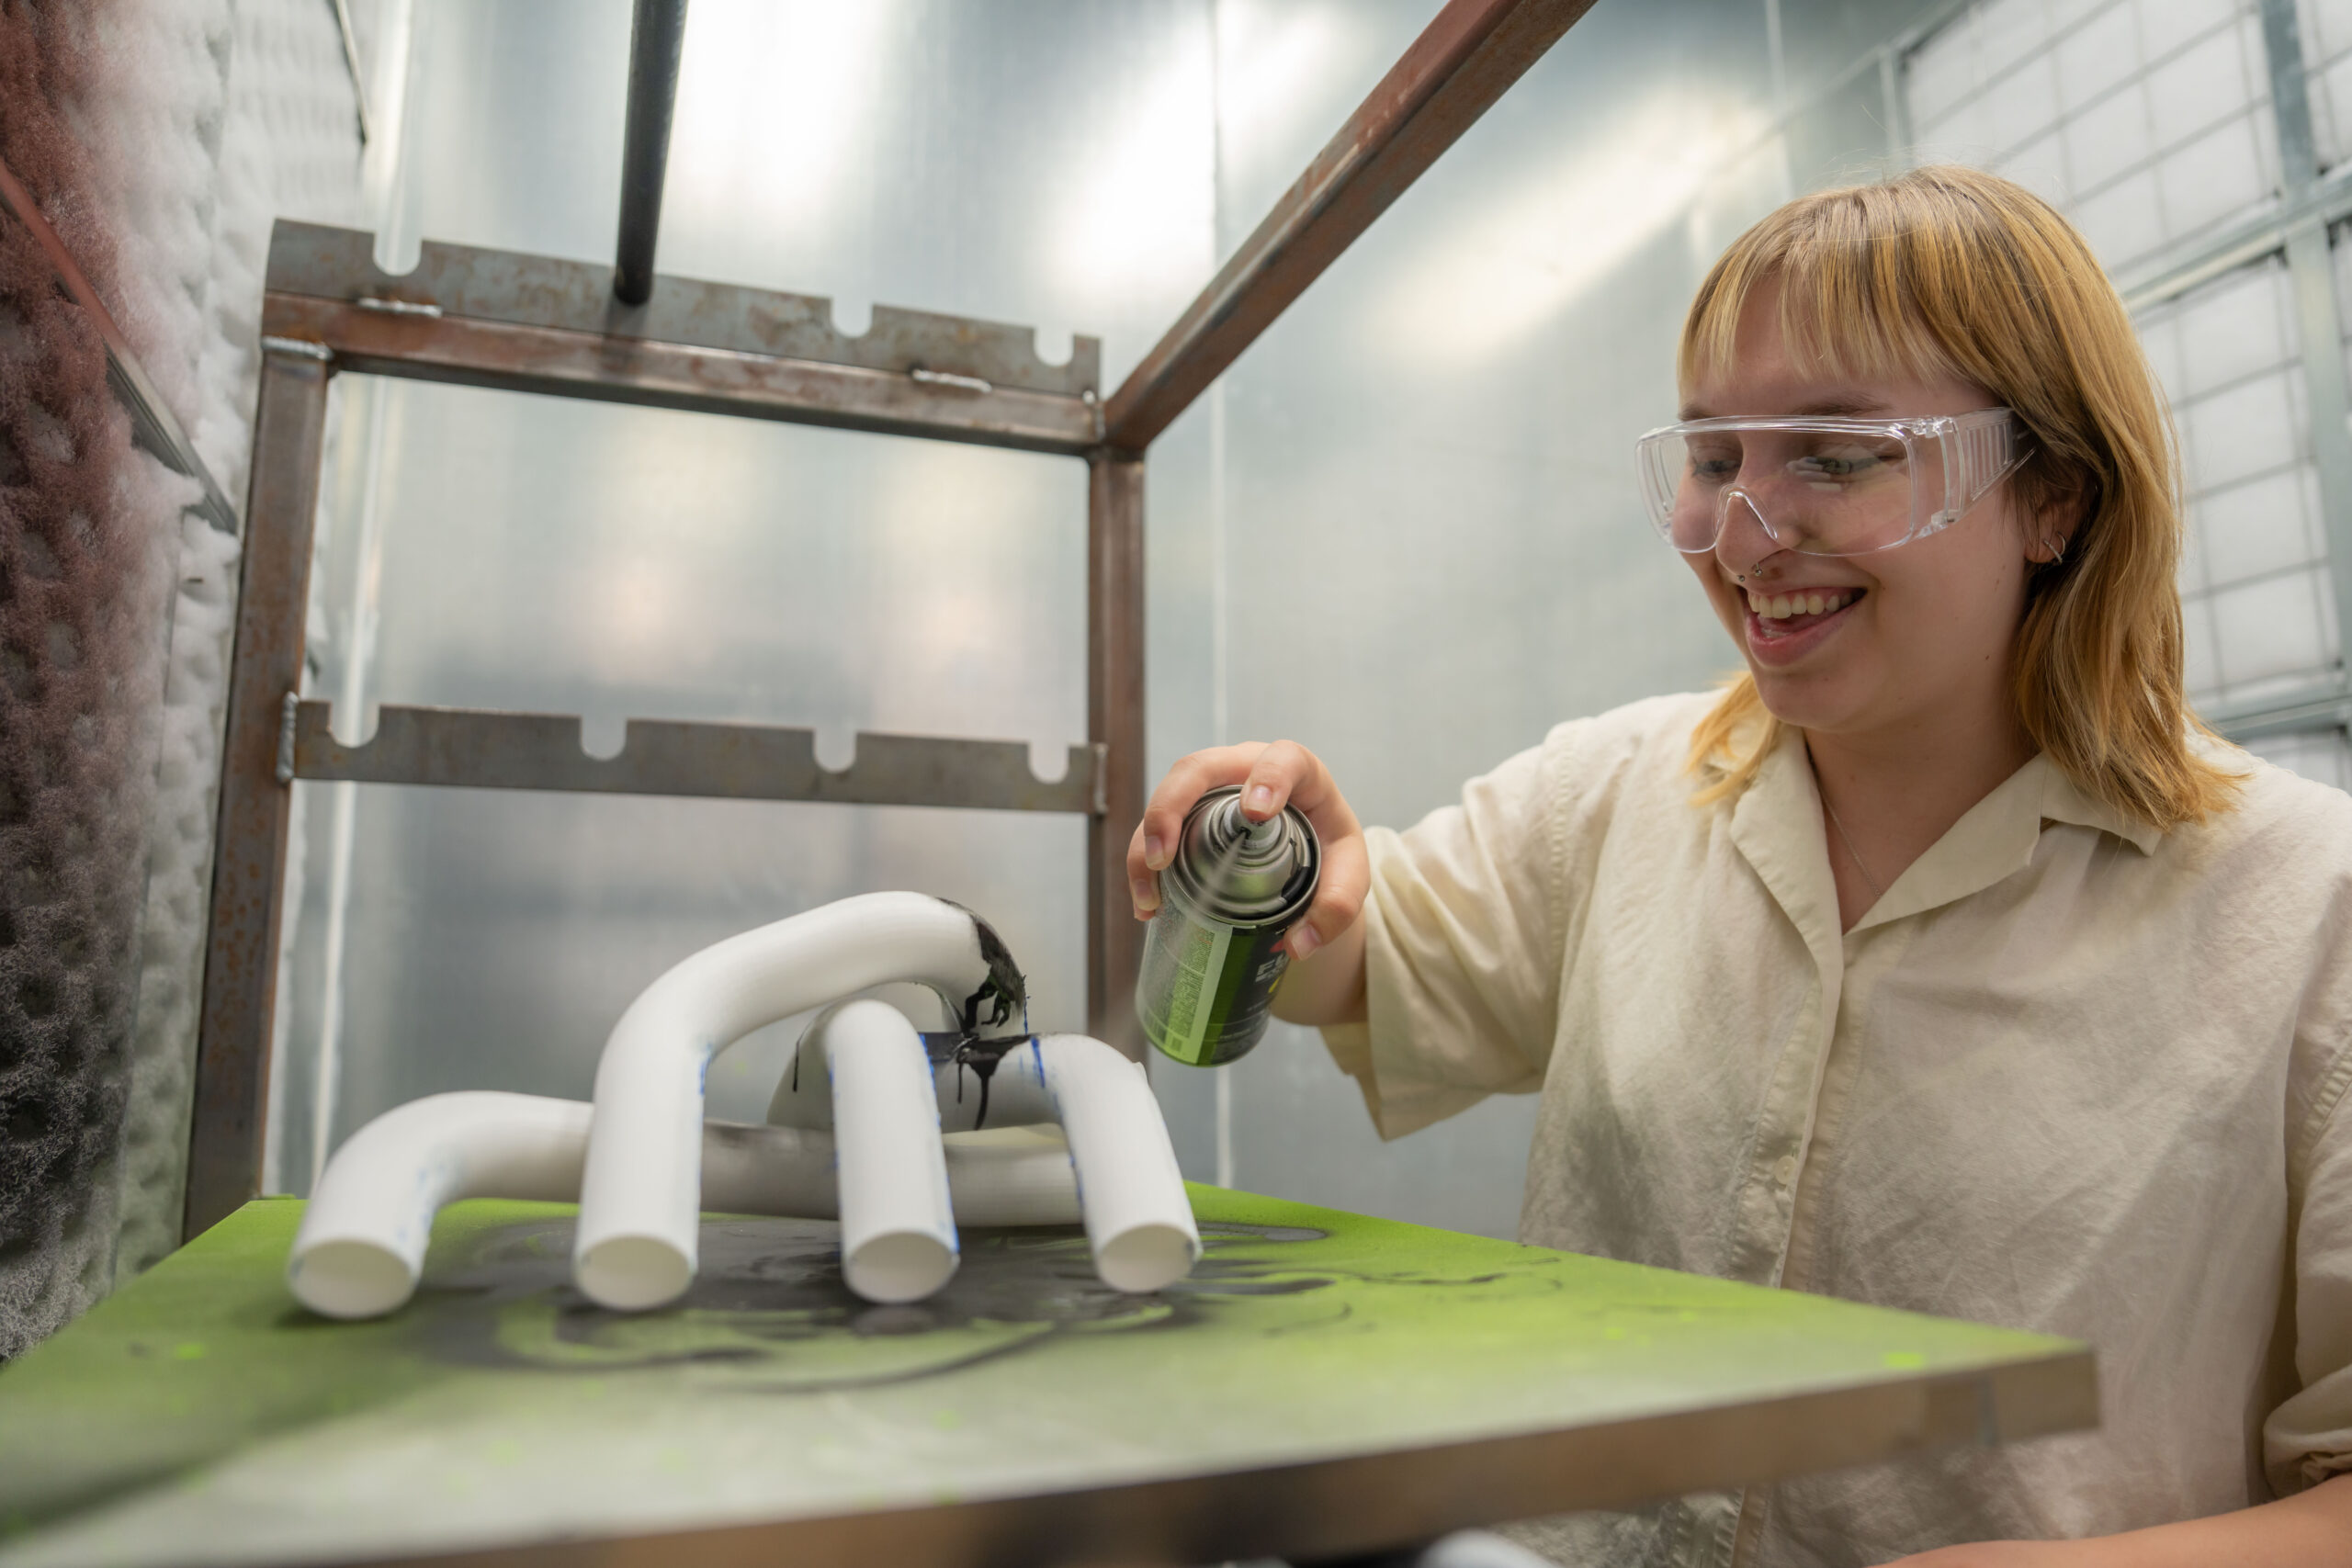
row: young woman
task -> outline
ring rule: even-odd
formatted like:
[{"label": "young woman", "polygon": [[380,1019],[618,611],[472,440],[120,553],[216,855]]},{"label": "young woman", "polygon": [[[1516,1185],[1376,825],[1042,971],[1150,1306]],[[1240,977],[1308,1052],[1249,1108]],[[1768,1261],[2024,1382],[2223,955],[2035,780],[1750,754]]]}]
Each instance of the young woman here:
[{"label": "young woman", "polygon": [[1681,337],[1682,421],[1640,444],[1650,520],[1690,566],[1747,665],[1723,694],[1654,699],[1561,727],[1406,833],[1362,829],[1324,765],[1295,742],[1222,748],[1184,758],[1156,791],[1129,854],[1136,907],[1148,914],[1185,807],[1207,787],[1239,783],[1252,816],[1296,803],[1323,836],[1327,870],[1276,1010],[1317,1026],[1390,1137],[1456,1112],[1489,1092],[1542,1092],[1521,1224],[1531,1243],[2083,1338],[2099,1354],[2101,1429],[1537,1527],[1527,1539],[1573,1563],[1907,1563],[1991,1568],[2352,1563],[2352,799],[2277,771],[2205,735],[2183,706],[2174,464],[2165,412],[2120,301],[2078,234],[2037,197],[1990,175],[1939,167],[1789,204],[1736,242],[1702,285]]}]

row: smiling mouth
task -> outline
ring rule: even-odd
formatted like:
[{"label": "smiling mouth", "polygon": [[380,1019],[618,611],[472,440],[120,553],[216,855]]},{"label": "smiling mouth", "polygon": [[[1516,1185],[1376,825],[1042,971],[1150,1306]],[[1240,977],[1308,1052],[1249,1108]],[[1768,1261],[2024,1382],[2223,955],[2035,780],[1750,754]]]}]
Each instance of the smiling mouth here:
[{"label": "smiling mouth", "polygon": [[1789,637],[1826,623],[1863,599],[1868,590],[1850,589],[1812,590],[1775,595],[1748,592],[1747,597],[1751,624],[1757,635],[1768,640]]}]

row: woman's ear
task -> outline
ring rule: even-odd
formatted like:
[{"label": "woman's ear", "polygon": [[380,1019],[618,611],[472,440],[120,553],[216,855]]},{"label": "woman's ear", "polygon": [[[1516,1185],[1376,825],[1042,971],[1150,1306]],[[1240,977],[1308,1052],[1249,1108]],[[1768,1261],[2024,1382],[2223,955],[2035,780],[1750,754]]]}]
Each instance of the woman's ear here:
[{"label": "woman's ear", "polygon": [[2033,510],[2025,520],[2025,555],[2030,561],[2041,567],[2063,563],[2076,536],[2091,512],[2093,497],[2087,491],[2075,491],[2057,495]]}]

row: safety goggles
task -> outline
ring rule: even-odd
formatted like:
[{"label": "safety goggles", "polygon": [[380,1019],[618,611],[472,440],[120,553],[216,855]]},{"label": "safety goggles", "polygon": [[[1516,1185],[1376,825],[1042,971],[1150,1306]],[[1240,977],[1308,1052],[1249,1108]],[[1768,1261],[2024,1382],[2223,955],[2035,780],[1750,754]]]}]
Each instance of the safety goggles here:
[{"label": "safety goggles", "polygon": [[1889,419],[1819,418],[1709,418],[1674,424],[1645,434],[1636,443],[1641,485],[1652,524],[1679,552],[1696,555],[1714,549],[1736,510],[1744,507],[1776,546],[1810,554],[1848,557],[1889,548],[1937,532],[1958,520],[2028,456],[2018,422],[2009,408],[1991,408],[1957,415]]}]

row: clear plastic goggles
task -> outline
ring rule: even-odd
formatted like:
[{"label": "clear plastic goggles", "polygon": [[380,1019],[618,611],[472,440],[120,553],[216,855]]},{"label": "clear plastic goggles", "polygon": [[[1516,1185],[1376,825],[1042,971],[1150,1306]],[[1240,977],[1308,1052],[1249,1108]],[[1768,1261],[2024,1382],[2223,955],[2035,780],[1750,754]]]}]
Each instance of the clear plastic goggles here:
[{"label": "clear plastic goggles", "polygon": [[1849,557],[1885,549],[1936,532],[1957,521],[2028,456],[2018,423],[2009,408],[1992,408],[1957,415],[1889,419],[1817,418],[1711,418],[1675,424],[1647,433],[1636,443],[1641,485],[1652,523],[1678,551],[1704,554],[1715,547],[1736,508],[1744,506],[1777,546],[1810,554]]}]

